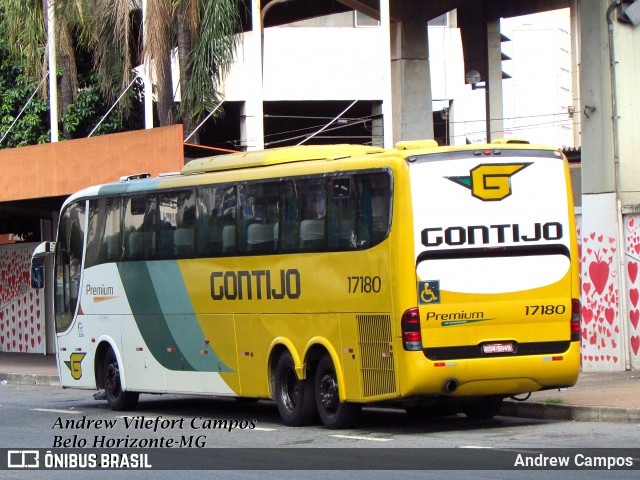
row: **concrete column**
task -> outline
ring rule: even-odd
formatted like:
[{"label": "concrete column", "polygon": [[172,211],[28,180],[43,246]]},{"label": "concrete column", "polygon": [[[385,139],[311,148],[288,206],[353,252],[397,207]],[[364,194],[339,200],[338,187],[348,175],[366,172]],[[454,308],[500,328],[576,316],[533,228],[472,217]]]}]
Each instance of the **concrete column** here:
[{"label": "concrete column", "polygon": [[254,61],[247,62],[251,69],[251,74],[253,86],[251,93],[243,105],[241,115],[241,143],[246,146],[247,151],[264,149],[263,97],[263,48],[262,44],[263,38],[260,5],[260,0],[252,0],[252,30],[251,34],[246,36],[246,55]]},{"label": "concrete column", "polygon": [[636,79],[640,73],[640,54],[636,47],[640,41],[640,28],[619,20],[621,6],[598,0],[582,0],[577,3],[577,14],[580,33],[580,71],[582,146],[582,228],[580,232],[582,247],[582,341],[583,371],[614,371],[628,369],[640,370],[640,201],[640,155],[637,148],[640,137],[637,127],[640,117],[637,108],[640,97]]},{"label": "concrete column", "polygon": [[374,102],[372,105],[372,116],[374,117],[371,122],[372,146],[380,147],[384,147],[384,136],[383,117],[383,113],[382,102]]},{"label": "concrete column", "polygon": [[572,84],[573,100],[572,104],[573,110],[573,143],[576,147],[581,145],[581,119],[580,80],[580,58],[581,52],[580,35],[576,32],[580,32],[579,21],[579,17],[578,0],[570,0],[571,36],[572,76]]},{"label": "concrete column", "polygon": [[426,22],[418,20],[398,22],[392,25],[391,36],[391,70],[393,89],[393,122],[394,144],[399,141],[425,139],[431,139],[434,135],[433,128],[432,105],[429,58],[428,49],[428,34]]},{"label": "concrete column", "polygon": [[486,86],[486,106],[487,128],[487,142],[504,137],[503,114],[502,68],[502,60],[500,20],[496,19],[487,21],[487,49],[488,71]]},{"label": "concrete column", "polygon": [[611,94],[612,90],[609,60],[609,45],[607,24],[605,18],[608,3],[598,0],[578,1],[581,51],[580,66],[580,80],[582,139],[582,183],[583,195],[610,193],[615,192],[615,175]]},{"label": "concrete column", "polygon": [[391,57],[392,43],[392,27],[390,13],[390,0],[380,0],[379,5],[380,10],[381,44],[380,61],[382,66],[381,70],[383,73],[383,93],[382,102],[380,108],[382,115],[383,137],[382,146],[385,148],[392,148],[394,144],[394,133],[393,92],[393,81]]}]

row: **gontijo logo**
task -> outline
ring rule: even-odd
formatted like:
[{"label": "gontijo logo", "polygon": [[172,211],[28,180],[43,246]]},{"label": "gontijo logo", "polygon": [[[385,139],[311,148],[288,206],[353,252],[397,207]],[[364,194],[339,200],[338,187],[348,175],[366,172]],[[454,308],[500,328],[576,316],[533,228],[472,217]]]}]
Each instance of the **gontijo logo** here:
[{"label": "gontijo logo", "polygon": [[73,379],[78,380],[82,377],[82,372],[81,363],[87,353],[81,353],[75,352],[70,355],[69,361],[64,361],[65,365],[70,369],[71,375]]},{"label": "gontijo logo", "polygon": [[509,163],[507,164],[482,164],[477,166],[470,171],[470,176],[457,176],[445,177],[450,180],[471,190],[473,196],[484,201],[500,201],[512,194],[510,181],[511,177],[531,164],[532,163]]}]

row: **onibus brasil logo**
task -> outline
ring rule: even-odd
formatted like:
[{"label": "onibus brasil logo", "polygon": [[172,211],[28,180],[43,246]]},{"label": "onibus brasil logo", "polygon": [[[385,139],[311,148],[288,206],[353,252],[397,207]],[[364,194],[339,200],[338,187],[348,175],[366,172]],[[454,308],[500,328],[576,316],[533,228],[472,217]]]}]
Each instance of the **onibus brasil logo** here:
[{"label": "onibus brasil logo", "polygon": [[510,178],[531,164],[532,163],[508,163],[506,164],[481,164],[472,169],[469,176],[455,176],[445,177],[450,180],[471,190],[472,195],[477,198],[484,201],[500,201],[512,194]]}]

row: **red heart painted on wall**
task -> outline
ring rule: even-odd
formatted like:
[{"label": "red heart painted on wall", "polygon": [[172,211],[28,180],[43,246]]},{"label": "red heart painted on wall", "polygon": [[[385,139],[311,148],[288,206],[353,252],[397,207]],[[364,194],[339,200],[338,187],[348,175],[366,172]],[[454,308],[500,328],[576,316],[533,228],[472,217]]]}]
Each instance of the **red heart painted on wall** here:
[{"label": "red heart painted on wall", "polygon": [[638,264],[635,262],[631,261],[627,266],[629,277],[632,283],[635,283],[637,277],[638,271]]},{"label": "red heart painted on wall", "polygon": [[607,262],[601,261],[593,261],[589,266],[589,275],[598,294],[602,294],[605,288],[608,281],[609,275],[609,266]]},{"label": "red heart painted on wall", "polygon": [[630,313],[630,320],[635,330],[636,328],[637,330],[640,319],[640,310],[631,310]]},{"label": "red heart painted on wall", "polygon": [[590,323],[593,318],[593,311],[585,306],[583,306],[582,309],[582,316],[583,322],[586,326]]},{"label": "red heart painted on wall", "polygon": [[615,312],[613,308],[606,308],[605,311],[605,317],[609,324],[612,325],[615,317]]},{"label": "red heart painted on wall", "polygon": [[640,349],[640,336],[635,335],[631,337],[630,341],[632,349],[635,355],[637,356]]},{"label": "red heart painted on wall", "polygon": [[637,307],[637,304],[640,297],[640,292],[635,288],[634,288],[630,290],[629,295],[631,301],[634,307]]}]

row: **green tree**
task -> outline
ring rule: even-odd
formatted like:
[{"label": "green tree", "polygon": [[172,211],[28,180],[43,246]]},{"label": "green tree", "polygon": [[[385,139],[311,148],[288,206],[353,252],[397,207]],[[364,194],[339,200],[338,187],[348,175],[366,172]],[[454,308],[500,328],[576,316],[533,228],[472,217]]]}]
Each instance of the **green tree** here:
[{"label": "green tree", "polygon": [[[211,111],[220,101],[220,94],[218,88],[229,69],[236,51],[241,19],[240,5],[237,0],[180,0],[178,12],[178,48],[181,76],[181,104],[180,109],[186,134],[190,133],[194,122],[201,120],[206,111]],[[191,36],[191,43],[187,42]]]},{"label": "green tree", "polygon": [[[146,70],[152,72],[156,87],[157,112],[160,127],[182,121],[187,136],[192,130],[192,126],[198,121],[220,101],[218,87],[232,61],[237,45],[237,34],[240,30],[242,0],[148,0],[145,25],[140,26],[144,30],[145,44],[141,46],[141,34],[136,42],[132,33],[136,18],[140,18],[140,2],[128,0],[94,0],[92,15],[84,22],[87,28],[90,48],[94,53],[95,66],[102,90],[108,98],[115,97],[130,82],[132,65],[131,59],[144,58]],[[171,58],[177,48],[182,101],[179,107],[175,104],[171,70]],[[143,47],[138,55],[138,46]]]},{"label": "green tree", "polygon": [[[49,110],[48,105],[41,97],[35,96],[27,106],[27,102],[38,86],[38,80],[31,78],[25,73],[27,61],[25,52],[17,58],[13,57],[5,36],[1,34],[5,29],[5,5],[0,2],[0,141],[0,148],[15,147],[47,142],[49,138]],[[24,110],[19,118],[17,117],[24,106]]]},{"label": "green tree", "polygon": [[[83,111],[89,108],[88,102],[97,107],[98,96],[95,92],[81,93],[93,88],[81,83],[78,71],[78,52],[84,49],[92,55],[95,72],[93,79],[108,104],[112,103],[133,78],[133,67],[144,57],[147,69],[155,73],[159,122],[161,126],[183,121],[187,135],[192,131],[192,125],[198,121],[220,101],[219,86],[233,59],[240,27],[242,0],[148,0],[147,25],[140,26],[141,0],[55,0],[57,53],[62,122],[66,137],[78,136],[83,129],[82,124],[99,111]],[[42,78],[45,69],[46,21],[45,13],[47,0],[3,0],[5,21],[0,33],[7,41],[8,49],[14,59],[24,61],[25,75],[31,79]],[[175,104],[171,73],[171,54],[177,49],[179,60],[182,101],[179,107]],[[113,114],[125,120],[130,111],[131,102],[139,98],[132,90],[118,105],[120,112]],[[140,32],[142,26],[145,30],[146,41],[143,51]]]},{"label": "green tree", "polygon": [[[25,40],[21,46],[15,43],[11,49],[8,41],[11,37],[7,23],[12,17],[5,15],[6,3],[0,2],[0,64],[0,138],[4,138],[0,144],[0,148],[6,148],[47,142],[50,138],[49,117],[49,106],[43,95],[37,96],[28,101],[38,85],[42,72],[38,70],[37,61],[29,55],[44,54],[44,47],[34,49],[26,48],[31,43]],[[74,80],[75,87],[73,101],[67,103],[59,120],[63,130],[62,138],[72,138],[85,137],[91,132],[113,103],[102,95],[97,74],[93,70],[92,56],[78,41],[74,41],[73,62],[75,67]],[[127,116],[121,111],[113,110],[95,131],[94,135],[143,128],[140,85],[136,84],[131,91],[130,97],[135,106]],[[58,69],[58,76],[61,81],[64,74]],[[13,125],[15,120],[24,106],[24,111]],[[20,38],[29,37],[24,31]],[[79,33],[86,34],[84,29],[78,29]]]},{"label": "green tree", "polygon": [[[220,100],[220,96],[218,88],[233,59],[237,45],[241,22],[241,0],[158,0],[148,2],[148,10],[146,17],[146,43],[143,50],[143,57],[149,70],[155,70],[158,98],[158,112],[160,125],[176,123],[178,114],[183,124],[186,136],[191,132],[194,124],[202,118],[204,113],[213,109]],[[171,75],[171,56],[176,47],[179,65],[181,96],[181,103],[178,113],[175,108]]]},{"label": "green tree", "polygon": [[[47,52],[49,46],[47,40],[47,0],[4,0],[4,18],[2,34],[7,41],[8,50],[14,60],[19,58],[24,64],[25,74],[32,78],[42,78],[48,69]],[[81,9],[82,1],[58,1],[54,3],[56,30],[55,28],[57,69],[60,74],[59,91],[59,106],[61,114],[66,114],[68,106],[75,101],[78,88],[77,79],[77,72],[73,39],[81,24]],[[45,88],[42,93],[47,93]]]}]

